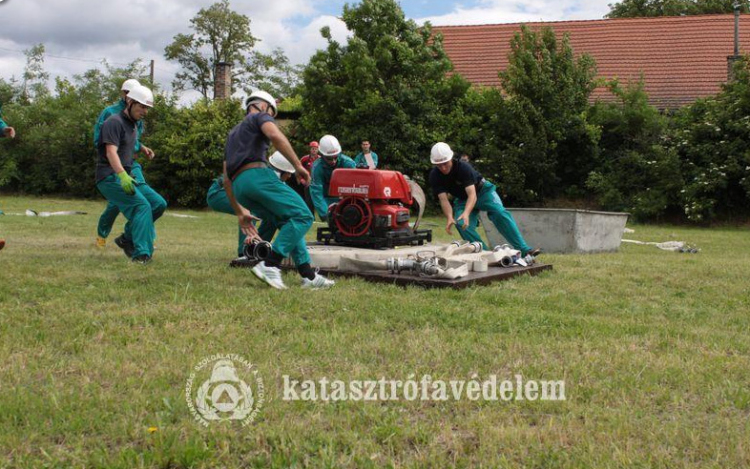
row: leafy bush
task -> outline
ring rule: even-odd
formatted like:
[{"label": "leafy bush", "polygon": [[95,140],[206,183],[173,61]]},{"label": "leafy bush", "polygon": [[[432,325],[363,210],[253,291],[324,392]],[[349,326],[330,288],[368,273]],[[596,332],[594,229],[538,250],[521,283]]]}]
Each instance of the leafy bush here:
[{"label": "leafy bush", "polygon": [[241,121],[244,116],[241,105],[235,100],[216,101],[208,102],[201,100],[189,108],[178,108],[162,99],[157,102],[153,113],[148,116],[149,121],[154,123],[153,128],[148,127],[143,141],[157,153],[154,160],[142,163],[148,182],[154,187],[173,205],[199,207],[205,206],[205,196],[212,179],[218,176],[222,171],[226,138],[230,130]]},{"label": "leafy bush", "polygon": [[675,118],[671,143],[679,155],[685,180],[685,186],[682,192],[682,203],[684,212],[688,219],[695,221],[704,221],[720,216],[724,217],[745,216],[750,212],[750,182],[747,175],[750,170],[750,74],[747,61],[739,61],[735,66],[735,81],[726,84],[720,94],[713,98],[700,100],[678,113]]},{"label": "leafy bush", "polygon": [[670,208],[679,205],[679,193],[682,183],[679,161],[676,152],[664,145],[663,137],[667,129],[667,118],[659,113],[657,109],[649,105],[647,96],[643,89],[643,81],[624,88],[615,80],[608,84],[609,89],[619,100],[614,103],[598,103],[589,109],[588,118],[592,125],[599,127],[601,134],[599,145],[601,159],[596,168],[589,173],[586,185],[597,196],[602,207],[608,210],[631,212],[636,219],[658,218]]}]

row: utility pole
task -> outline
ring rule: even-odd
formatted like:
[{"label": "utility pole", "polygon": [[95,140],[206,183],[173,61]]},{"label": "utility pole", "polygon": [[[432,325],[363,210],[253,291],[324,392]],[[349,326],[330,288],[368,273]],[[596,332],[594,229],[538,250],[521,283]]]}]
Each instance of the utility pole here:
[{"label": "utility pole", "polygon": [[739,33],[740,11],[742,7],[742,2],[738,0],[734,2],[733,6],[734,10],[734,46],[733,55],[727,57],[727,76],[728,82],[734,81],[734,64],[741,59],[739,47]]},{"label": "utility pole", "polygon": [[154,73],[155,61],[152,59],[150,62],[150,81],[152,88],[154,85]]},{"label": "utility pole", "polygon": [[734,10],[734,55],[739,57],[739,22],[741,5],[742,4],[738,1],[733,4]]}]

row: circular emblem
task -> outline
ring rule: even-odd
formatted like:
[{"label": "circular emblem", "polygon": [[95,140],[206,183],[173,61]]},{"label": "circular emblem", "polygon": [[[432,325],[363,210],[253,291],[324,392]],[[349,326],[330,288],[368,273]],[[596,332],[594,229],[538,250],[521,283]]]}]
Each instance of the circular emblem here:
[{"label": "circular emblem", "polygon": [[253,422],[265,401],[265,390],[262,378],[254,365],[240,356],[233,354],[218,354],[203,359],[194,368],[187,381],[185,391],[187,405],[196,421],[206,426],[215,421],[236,420],[242,422],[243,427]]}]

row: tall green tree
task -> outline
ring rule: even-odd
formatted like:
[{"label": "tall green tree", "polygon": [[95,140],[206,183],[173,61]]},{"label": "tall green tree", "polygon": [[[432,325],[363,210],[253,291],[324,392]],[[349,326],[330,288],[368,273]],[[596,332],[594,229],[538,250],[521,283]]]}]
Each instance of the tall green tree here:
[{"label": "tall green tree", "polygon": [[429,167],[429,152],[432,144],[449,136],[451,124],[450,115],[469,87],[469,83],[457,75],[447,76],[453,67],[442,47],[442,38],[438,35],[433,38],[430,23],[420,26],[407,18],[395,0],[363,0],[360,4],[344,6],[342,18],[352,35],[344,46],[333,39],[328,28],[320,30],[328,42],[327,49],[319,51],[313,56],[305,70],[302,97],[304,113],[301,120],[300,137],[307,141],[327,133],[337,136],[347,152],[358,152],[361,139],[369,139],[381,159],[381,165],[397,169],[419,178]]},{"label": "tall green tree", "polygon": [[301,81],[302,65],[292,65],[281,48],[276,48],[269,55],[256,51],[252,52],[252,66],[247,68],[247,77],[241,87],[247,95],[251,92],[252,88],[265,90],[277,97],[287,98],[295,94]]},{"label": "tall green tree", "polygon": [[217,63],[224,62],[232,64],[232,77],[233,87],[248,90],[252,88],[261,88],[284,97],[296,83],[296,69],[290,65],[282,50],[276,49],[270,54],[263,54],[253,49],[259,40],[251,34],[249,18],[232,10],[228,0],[223,0],[201,10],[190,21],[193,33],[175,35],[172,43],[165,48],[165,58],[176,61],[183,67],[177,74],[172,86],[176,90],[193,89],[198,91],[207,99],[212,92],[215,79],[215,67]]},{"label": "tall green tree", "polygon": [[580,195],[589,171],[597,164],[598,129],[587,122],[588,99],[595,86],[596,65],[592,57],[586,54],[576,57],[566,34],[559,42],[552,28],[542,28],[539,32],[522,25],[521,31],[512,38],[508,67],[500,75],[502,87],[508,96],[512,119],[504,125],[510,129],[511,139],[503,151],[510,160],[523,162],[521,169],[526,177],[526,189],[539,200],[560,194],[565,187],[571,197]]},{"label": "tall green tree", "polygon": [[24,101],[28,101],[38,97],[42,97],[48,94],[47,81],[49,78],[49,74],[44,68],[44,60],[45,46],[40,43],[24,51],[26,58],[26,65],[24,69],[21,96]]},{"label": "tall green tree", "polygon": [[739,3],[743,12],[747,12],[747,5],[743,2],[739,2],[736,0],[624,0],[613,4],[609,4],[610,10],[606,17],[611,18],[644,17],[673,16],[708,14],[730,13],[734,11],[734,4]]}]

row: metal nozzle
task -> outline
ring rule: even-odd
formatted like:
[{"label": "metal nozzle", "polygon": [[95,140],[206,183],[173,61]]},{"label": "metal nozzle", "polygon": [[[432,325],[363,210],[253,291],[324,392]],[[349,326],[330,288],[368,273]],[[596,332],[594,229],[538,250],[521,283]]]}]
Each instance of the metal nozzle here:
[{"label": "metal nozzle", "polygon": [[473,247],[473,252],[476,253],[482,252],[483,248],[482,243],[478,242],[470,242],[472,243],[468,243]]},{"label": "metal nozzle", "polygon": [[246,244],[243,249],[243,253],[248,259],[253,260],[263,261],[271,254],[272,248],[272,244],[266,241],[262,241],[254,240],[250,244]]},{"label": "metal nozzle", "polygon": [[439,274],[441,270],[447,266],[447,262],[443,259],[436,257],[427,260],[421,261],[405,258],[390,258],[386,260],[386,268],[390,273],[399,274],[404,271],[423,276],[431,277]]}]

